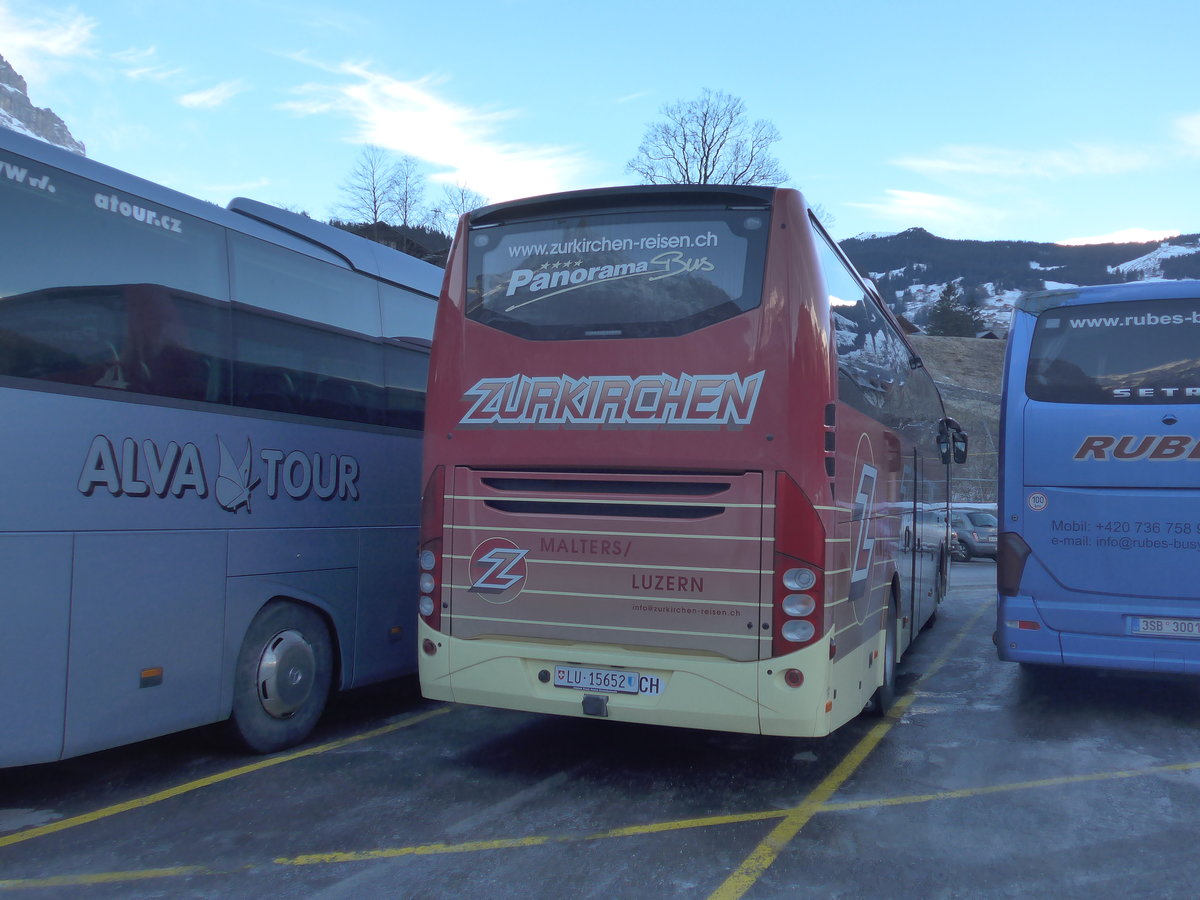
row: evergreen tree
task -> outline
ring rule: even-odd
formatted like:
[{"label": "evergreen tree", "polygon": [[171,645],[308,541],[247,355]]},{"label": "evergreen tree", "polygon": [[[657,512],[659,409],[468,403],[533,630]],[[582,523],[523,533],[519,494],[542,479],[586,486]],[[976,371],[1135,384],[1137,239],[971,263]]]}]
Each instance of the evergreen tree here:
[{"label": "evergreen tree", "polygon": [[942,292],[938,300],[930,307],[928,323],[925,330],[929,335],[974,337],[978,333],[983,330],[984,324],[978,309],[971,307],[965,300],[957,284],[948,282]]}]

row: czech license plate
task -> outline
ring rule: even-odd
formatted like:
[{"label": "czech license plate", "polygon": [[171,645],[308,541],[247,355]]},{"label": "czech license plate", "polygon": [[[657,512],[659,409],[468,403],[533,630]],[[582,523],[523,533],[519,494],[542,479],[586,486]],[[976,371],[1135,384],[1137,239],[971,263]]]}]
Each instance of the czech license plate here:
[{"label": "czech license plate", "polygon": [[661,694],[663,688],[662,679],[656,676],[642,675],[635,671],[598,669],[564,665],[556,665],[554,671],[554,686],[559,687],[600,692],[656,695]]},{"label": "czech license plate", "polygon": [[1200,619],[1181,619],[1161,617],[1132,617],[1132,633],[1136,635],[1143,635],[1200,639]]}]

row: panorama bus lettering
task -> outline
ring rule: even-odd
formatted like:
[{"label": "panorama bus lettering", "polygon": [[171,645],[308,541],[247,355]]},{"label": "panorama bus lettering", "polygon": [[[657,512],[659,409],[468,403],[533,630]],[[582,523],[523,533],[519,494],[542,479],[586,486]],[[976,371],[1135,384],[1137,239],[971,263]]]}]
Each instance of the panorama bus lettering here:
[{"label": "panorama bus lettering", "polygon": [[[199,498],[207,498],[211,490],[201,452],[195,443],[170,441],[161,450],[154,440],[126,437],[118,442],[103,434],[94,436],[84,460],[76,488],[89,498],[101,487],[114,497],[182,497],[190,490]],[[352,455],[263,448],[258,455],[265,474],[265,494],[275,500],[282,493],[297,501],[314,495],[320,499],[358,500],[359,461]],[[213,495],[221,507],[234,513],[243,507],[251,513],[251,493],[264,479],[252,473],[253,453],[249,438],[242,461],[238,464],[223,440],[217,437],[219,457]]]},{"label": "panorama bus lettering", "polygon": [[676,428],[741,427],[751,423],[765,376],[765,369],[743,378],[740,374],[704,375],[581,376],[516,376],[480,379],[461,398],[472,405],[459,421],[462,426],[516,425],[592,425],[663,426]]}]

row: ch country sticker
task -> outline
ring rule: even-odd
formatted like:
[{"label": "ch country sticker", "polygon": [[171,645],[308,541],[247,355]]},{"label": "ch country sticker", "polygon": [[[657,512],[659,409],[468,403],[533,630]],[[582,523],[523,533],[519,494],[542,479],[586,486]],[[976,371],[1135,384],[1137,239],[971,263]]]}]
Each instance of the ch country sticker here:
[{"label": "ch country sticker", "polygon": [[506,538],[492,538],[484,541],[476,547],[470,558],[471,591],[481,595],[490,602],[500,604],[512,601],[522,590],[528,574],[526,559],[529,550],[519,548]]}]

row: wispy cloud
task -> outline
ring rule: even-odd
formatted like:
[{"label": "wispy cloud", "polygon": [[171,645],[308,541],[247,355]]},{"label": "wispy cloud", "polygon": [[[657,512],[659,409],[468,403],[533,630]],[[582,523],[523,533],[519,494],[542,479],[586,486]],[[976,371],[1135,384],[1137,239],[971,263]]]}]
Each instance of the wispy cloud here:
[{"label": "wispy cloud", "polygon": [[5,2],[0,0],[0,51],[13,67],[28,80],[39,81],[46,78],[56,63],[94,56],[93,44],[96,21],[73,8],[62,10],[47,9],[39,17],[14,13]]},{"label": "wispy cloud", "polygon": [[947,229],[955,233],[967,233],[980,230],[982,226],[988,226],[987,231],[1002,216],[994,210],[985,206],[949,196],[908,190],[890,189],[885,191],[885,198],[879,201],[850,203],[848,205],[867,210],[886,222],[907,226],[918,224],[930,227]]},{"label": "wispy cloud", "polygon": [[219,107],[228,102],[234,96],[247,90],[247,86],[241,80],[229,80],[209,88],[188,93],[178,98],[178,102],[185,107],[195,109],[211,109]]},{"label": "wispy cloud", "polygon": [[1200,113],[1178,117],[1175,122],[1175,133],[1187,152],[1191,154],[1200,155]]},{"label": "wispy cloud", "polygon": [[953,145],[943,148],[937,155],[928,157],[908,157],[895,160],[895,165],[927,175],[974,175],[1054,178],[1070,176],[1118,174],[1143,169],[1153,161],[1152,155],[1144,150],[1112,147],[1094,144],[1076,144],[1062,149],[1030,150],[968,145]]},{"label": "wispy cloud", "polygon": [[352,140],[415,156],[437,170],[432,179],[449,184],[463,184],[494,201],[578,186],[588,162],[578,150],[560,146],[523,144],[502,138],[503,125],[521,115],[515,110],[479,110],[449,102],[438,93],[440,83],[431,77],[405,81],[376,71],[369,62],[352,62],[328,66],[298,54],[292,58],[321,69],[333,77],[331,83],[310,83],[295,89],[296,99],[282,105],[287,110],[300,115],[347,115],[357,124]]},{"label": "wispy cloud", "polygon": [[112,58],[123,67],[125,76],[136,81],[147,81],[168,82],[183,74],[185,70],[181,67],[171,67],[159,64],[157,48],[153,46],[144,48],[129,48],[112,54]]}]

